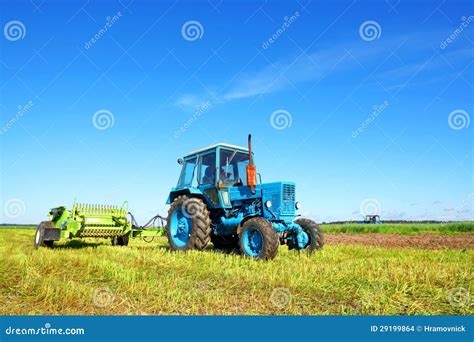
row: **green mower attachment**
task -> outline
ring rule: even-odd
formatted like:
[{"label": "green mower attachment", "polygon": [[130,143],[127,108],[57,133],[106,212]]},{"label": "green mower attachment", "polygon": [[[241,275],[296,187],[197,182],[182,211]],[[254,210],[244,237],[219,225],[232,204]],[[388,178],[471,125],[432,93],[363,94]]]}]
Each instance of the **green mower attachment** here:
[{"label": "green mower attachment", "polygon": [[[121,206],[81,204],[75,202],[70,211],[64,206],[54,208],[49,211],[49,221],[44,221],[40,223],[36,231],[34,244],[35,248],[42,246],[52,247],[55,241],[66,238],[84,238],[88,237],[99,238],[111,238],[113,245],[123,246],[128,245],[130,237],[135,238],[137,237],[148,238],[147,242],[156,237],[162,235],[163,219],[159,214],[154,217],[143,227],[138,226],[132,214],[128,212],[128,203],[126,202]],[[159,228],[150,228],[149,225],[157,220],[161,220],[161,224]],[[132,220],[126,219],[128,214]]]}]

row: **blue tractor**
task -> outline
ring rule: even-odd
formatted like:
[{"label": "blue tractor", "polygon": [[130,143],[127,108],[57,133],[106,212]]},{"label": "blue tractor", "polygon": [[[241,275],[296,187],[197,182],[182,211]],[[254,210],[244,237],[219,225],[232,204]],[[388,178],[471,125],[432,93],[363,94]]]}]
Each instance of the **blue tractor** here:
[{"label": "blue tractor", "polygon": [[[310,253],[323,247],[324,241],[323,233],[318,225],[312,220],[297,217],[296,210],[300,209],[300,203],[295,201],[295,183],[288,182],[261,183],[261,177],[256,173],[251,144],[251,136],[249,135],[247,148],[221,143],[195,151],[178,160],[182,167],[177,186],[171,190],[167,202],[170,206],[167,219],[166,234],[172,250],[203,250],[211,241],[215,248],[225,250],[240,249],[243,254],[258,259],[273,259],[276,255],[280,244],[286,244],[289,249],[304,250]],[[257,183],[257,175],[260,179]]]},{"label": "blue tractor", "polygon": [[369,224],[382,224],[382,222],[379,215],[366,215],[363,222],[360,223]]}]

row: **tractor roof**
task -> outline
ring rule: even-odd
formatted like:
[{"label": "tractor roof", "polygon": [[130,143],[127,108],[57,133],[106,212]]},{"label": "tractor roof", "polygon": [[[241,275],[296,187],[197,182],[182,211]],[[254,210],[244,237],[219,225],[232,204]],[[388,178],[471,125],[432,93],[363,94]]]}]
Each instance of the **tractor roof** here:
[{"label": "tractor roof", "polygon": [[208,150],[214,149],[218,147],[224,147],[232,149],[235,149],[243,151],[248,151],[248,148],[234,145],[223,143],[218,143],[192,152],[187,154],[187,156],[193,155],[196,154],[207,151]]}]

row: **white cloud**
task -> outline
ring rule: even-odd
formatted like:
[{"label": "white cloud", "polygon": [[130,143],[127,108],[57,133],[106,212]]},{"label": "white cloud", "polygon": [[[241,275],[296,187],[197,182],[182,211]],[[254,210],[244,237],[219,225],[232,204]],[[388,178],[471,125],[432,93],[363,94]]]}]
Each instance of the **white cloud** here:
[{"label": "white cloud", "polygon": [[[435,52],[432,48],[432,43],[423,33],[407,38],[402,36],[380,44],[369,47],[357,41],[350,44],[343,44],[326,47],[320,46],[318,51],[307,54],[301,54],[281,59],[274,63],[269,63],[259,69],[243,72],[237,75],[231,75],[233,82],[220,88],[213,94],[215,103],[223,103],[236,100],[297,88],[304,82],[313,82],[312,86],[327,76],[337,73],[346,72],[352,70],[361,70],[374,61],[382,62],[386,57],[398,59],[393,53],[400,45],[402,49],[410,49],[410,54],[420,56],[419,60],[409,62],[404,65],[386,70],[382,66],[375,76],[388,82],[387,88],[396,88],[400,86],[421,68],[426,69],[432,69],[446,64],[438,55],[427,63],[427,61]],[[197,106],[208,100],[208,95],[187,94],[178,99],[177,104],[182,107]],[[463,49],[441,54],[449,60],[471,58],[473,49]],[[302,87],[301,92],[305,92],[307,88]],[[439,77],[430,73],[430,77]],[[393,85],[402,81],[401,85]]]}]

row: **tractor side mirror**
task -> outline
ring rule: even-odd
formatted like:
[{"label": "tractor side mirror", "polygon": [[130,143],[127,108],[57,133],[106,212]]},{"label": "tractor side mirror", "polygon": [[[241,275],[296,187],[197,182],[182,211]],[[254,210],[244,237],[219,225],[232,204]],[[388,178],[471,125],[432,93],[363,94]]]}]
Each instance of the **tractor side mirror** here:
[{"label": "tractor side mirror", "polygon": [[183,165],[184,164],[184,160],[181,158],[180,158],[177,160],[178,164]]}]

